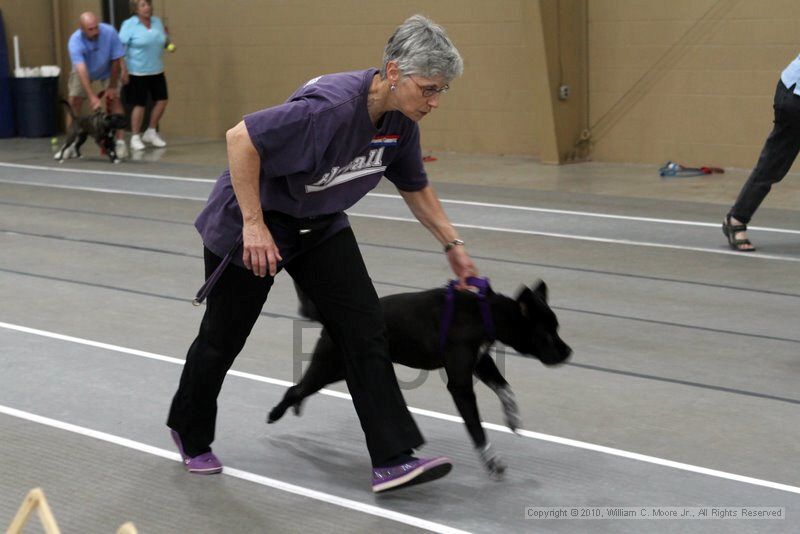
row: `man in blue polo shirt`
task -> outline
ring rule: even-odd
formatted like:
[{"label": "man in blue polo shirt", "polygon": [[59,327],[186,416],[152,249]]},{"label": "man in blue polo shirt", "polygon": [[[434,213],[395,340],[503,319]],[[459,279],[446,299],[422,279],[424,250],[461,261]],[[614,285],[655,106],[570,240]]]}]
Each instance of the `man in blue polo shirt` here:
[{"label": "man in blue polo shirt", "polygon": [[[71,35],[68,44],[68,48],[73,68],[68,81],[69,104],[76,115],[80,115],[84,100],[88,98],[91,110],[96,110],[103,105],[101,98],[96,94],[95,89],[99,92],[105,90],[104,98],[107,100],[111,113],[124,114],[118,89],[124,53],[124,49],[116,31],[111,25],[99,22],[97,16],[91,12],[84,12],[79,19],[80,28]],[[116,152],[119,157],[125,157],[127,153],[123,130],[117,130]]]}]

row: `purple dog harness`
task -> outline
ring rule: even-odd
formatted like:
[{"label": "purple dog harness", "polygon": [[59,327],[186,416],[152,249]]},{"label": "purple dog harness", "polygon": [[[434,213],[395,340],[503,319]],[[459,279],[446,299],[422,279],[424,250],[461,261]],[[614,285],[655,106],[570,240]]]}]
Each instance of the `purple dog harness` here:
[{"label": "purple dog harness", "polygon": [[[484,277],[468,277],[465,285],[476,288],[472,291],[477,295],[483,321],[483,325],[488,338],[488,346],[492,345],[496,339],[494,326],[491,315],[490,306],[487,300],[487,296],[490,290],[490,286],[489,279]],[[443,310],[440,331],[440,351],[443,356],[454,313],[455,303],[455,289],[459,282],[458,280],[451,280],[446,287],[445,298],[445,304]]]}]

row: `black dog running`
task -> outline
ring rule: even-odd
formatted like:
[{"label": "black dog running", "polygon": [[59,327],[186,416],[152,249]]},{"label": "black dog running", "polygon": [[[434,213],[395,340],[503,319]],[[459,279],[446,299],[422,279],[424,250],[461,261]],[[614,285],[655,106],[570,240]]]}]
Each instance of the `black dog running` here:
[{"label": "black dog running", "polygon": [[[554,365],[564,362],[573,351],[559,336],[557,318],[547,302],[547,285],[540,280],[533,289],[523,286],[515,299],[493,292],[489,287],[482,296],[466,291],[455,291],[449,299],[446,288],[387,296],[380,299],[384,314],[392,361],[412,368],[432,370],[445,367],[449,390],[484,465],[491,476],[500,477],[507,468],[493,452],[482,427],[472,381],[473,374],[495,392],[501,400],[507,425],[514,431],[520,426],[519,415],[513,392],[488,352],[493,337],[516,350],[520,355],[536,357],[546,365]],[[310,365],[298,384],[289,388],[280,403],[271,410],[268,416],[269,424],[278,421],[289,407],[299,416],[303,400],[329,384],[344,379],[344,365],[341,354],[325,329],[315,347]],[[320,319],[314,306],[300,293],[301,311],[311,318]],[[487,305],[495,333],[487,333],[486,321],[481,310],[482,299]],[[444,322],[448,322],[446,341],[442,349],[440,332]],[[448,300],[452,301],[452,310],[445,313]]]}]

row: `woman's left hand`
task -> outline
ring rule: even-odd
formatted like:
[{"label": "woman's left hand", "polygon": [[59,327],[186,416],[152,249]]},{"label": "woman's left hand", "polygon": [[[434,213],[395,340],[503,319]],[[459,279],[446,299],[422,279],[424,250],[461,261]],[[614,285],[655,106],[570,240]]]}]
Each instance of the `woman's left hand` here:
[{"label": "woman's left hand", "polygon": [[478,276],[478,272],[472,260],[466,251],[464,245],[452,247],[446,254],[449,263],[452,270],[459,280],[458,290],[467,288],[466,279],[473,276]]}]

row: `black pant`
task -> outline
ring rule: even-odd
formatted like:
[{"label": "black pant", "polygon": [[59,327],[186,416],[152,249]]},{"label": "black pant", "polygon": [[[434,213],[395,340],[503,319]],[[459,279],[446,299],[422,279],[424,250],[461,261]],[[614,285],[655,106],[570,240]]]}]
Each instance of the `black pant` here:
[{"label": "black pant", "polygon": [[124,93],[127,103],[133,106],[147,106],[148,102],[148,96],[155,102],[164,100],[168,100],[168,92],[166,80],[164,73],[143,76],[133,75],[129,75],[129,82],[124,88]]},{"label": "black pant", "polygon": [[789,170],[800,151],[800,95],[794,94],[794,86],[788,88],[779,80],[774,99],[774,127],[765,143],[756,166],[741,191],[729,214],[744,224],[748,223],[774,184],[782,180]]},{"label": "black pant", "polygon": [[[319,310],[324,324],[344,354],[346,382],[363,429],[373,465],[380,465],[387,459],[422,445],[424,441],[406,406],[390,360],[383,317],[379,301],[350,227],[319,243],[315,243],[313,236],[299,238],[302,251],[285,265],[286,270]],[[209,450],[214,437],[217,406],[216,401],[226,373],[241,350],[262,308],[273,282],[270,276],[259,278],[246,269],[230,263],[209,295],[199,334],[189,349],[178,389],[173,400],[167,424],[181,435],[186,454],[195,456]],[[222,259],[205,249],[206,277],[211,274]]]}]

